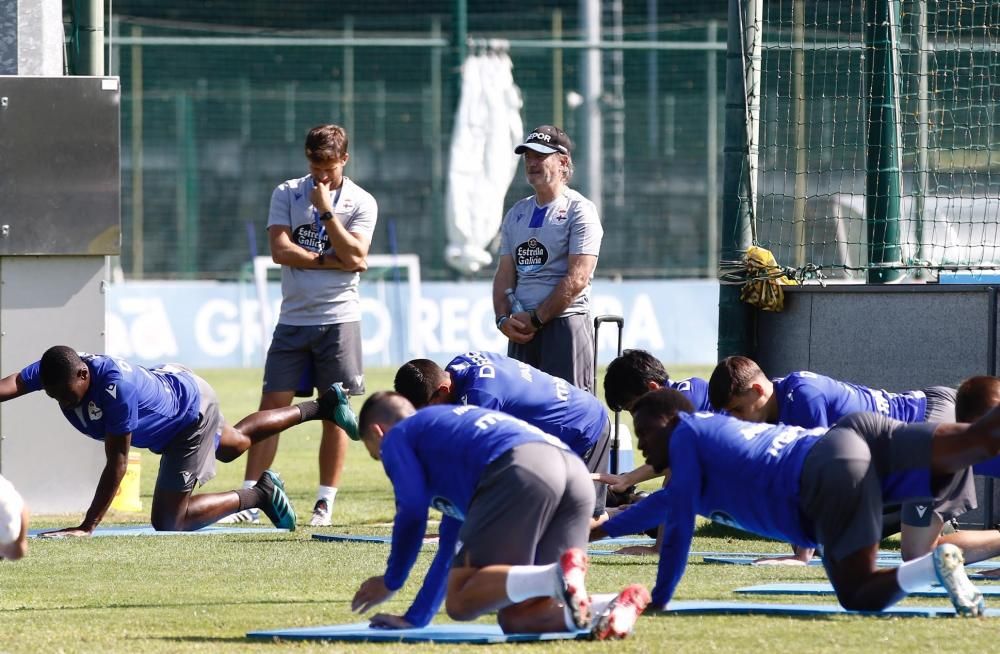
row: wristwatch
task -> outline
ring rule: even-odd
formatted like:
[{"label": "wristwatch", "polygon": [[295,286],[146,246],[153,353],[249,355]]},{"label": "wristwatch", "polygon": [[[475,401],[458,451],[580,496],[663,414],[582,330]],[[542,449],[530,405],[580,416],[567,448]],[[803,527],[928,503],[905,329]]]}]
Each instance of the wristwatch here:
[{"label": "wristwatch", "polygon": [[320,215],[319,220],[322,221],[328,220],[332,219],[334,216],[333,212],[327,211]]},{"label": "wristwatch", "polygon": [[528,312],[531,323],[536,330],[541,329],[544,324],[538,317],[535,309],[528,310]]}]

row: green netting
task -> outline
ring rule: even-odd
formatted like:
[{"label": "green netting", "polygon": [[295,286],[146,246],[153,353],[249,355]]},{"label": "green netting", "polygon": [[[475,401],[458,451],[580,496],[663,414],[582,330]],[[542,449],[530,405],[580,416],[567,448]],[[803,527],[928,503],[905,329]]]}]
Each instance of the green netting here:
[{"label": "green netting", "polygon": [[[425,279],[452,277],[442,258],[445,244],[444,202],[450,135],[455,104],[458,53],[452,44],[454,3],[377,2],[377,10],[366,11],[364,2],[329,6],[317,17],[315,3],[293,0],[279,4],[252,1],[207,3],[185,10],[141,0],[114,1],[112,68],[122,78],[122,150],[123,270],[128,277],[233,277],[253,252],[267,254],[265,226],[269,196],[276,183],[305,173],[300,145],[308,128],[324,121],[346,125],[352,142],[348,174],[376,196],[381,212],[371,251],[420,253]],[[678,1],[651,3],[605,3],[603,39],[621,39],[627,49],[604,48],[603,215],[606,233],[597,274],[604,276],[714,276],[717,265],[716,241],[721,157],[726,2],[718,0],[696,4]],[[524,95],[524,127],[558,121],[579,141],[582,119],[570,98],[580,87],[580,49],[552,46],[553,38],[580,41],[578,1],[537,4],[469,1],[468,34],[471,39],[508,38],[515,80]],[[507,196],[506,206],[531,192],[519,171]]]},{"label": "green netting", "polygon": [[[801,270],[812,263],[829,275],[862,276],[873,267],[919,270],[997,268],[1000,264],[997,227],[1000,211],[1000,4],[992,0],[855,0],[840,2],[809,0],[769,0],[763,3],[759,148],[755,218],[755,242],[773,251],[781,264]],[[872,261],[870,254],[886,244],[874,240],[867,217],[884,184],[866,184],[866,141],[885,124],[868,122],[872,77],[865,75],[865,57],[875,56],[866,46],[865,27],[873,1],[892,9],[894,39],[885,44],[894,70],[898,151],[891,158],[901,164],[898,216],[890,219],[899,235],[898,250],[885,262]]]}]

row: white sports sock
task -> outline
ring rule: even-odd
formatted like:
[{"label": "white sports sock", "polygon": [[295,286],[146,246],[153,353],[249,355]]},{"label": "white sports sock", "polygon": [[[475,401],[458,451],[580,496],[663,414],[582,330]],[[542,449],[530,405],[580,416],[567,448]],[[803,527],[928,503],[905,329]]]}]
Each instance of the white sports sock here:
[{"label": "white sports sock", "polygon": [[506,579],[506,589],[507,597],[514,603],[537,597],[559,597],[556,572],[559,563],[554,563],[547,565],[535,565],[511,566]]},{"label": "white sports sock", "polygon": [[320,485],[317,492],[317,501],[325,499],[332,508],[338,489],[337,487]]},{"label": "white sports sock", "polygon": [[902,563],[898,568],[896,574],[896,580],[901,589],[908,593],[925,588],[938,582],[933,559],[933,554],[928,554],[916,559]]},{"label": "white sports sock", "polygon": [[253,488],[257,485],[257,480],[244,480],[242,486],[242,488],[246,489],[249,488]]}]

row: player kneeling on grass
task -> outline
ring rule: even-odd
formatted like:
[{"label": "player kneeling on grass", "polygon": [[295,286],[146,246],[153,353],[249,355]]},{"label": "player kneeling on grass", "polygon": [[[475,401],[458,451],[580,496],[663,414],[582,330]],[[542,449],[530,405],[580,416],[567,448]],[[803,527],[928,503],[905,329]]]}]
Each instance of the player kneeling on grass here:
[{"label": "player kneeling on grass", "polygon": [[435,405],[416,411],[406,398],[394,392],[373,393],[361,409],[359,423],[361,438],[372,457],[381,462],[394,488],[396,507],[390,555],[384,575],[369,578],[361,585],[352,602],[352,610],[363,612],[390,598],[403,585],[417,557],[425,533],[429,506],[442,511],[439,548],[415,601],[404,615],[376,614],[371,625],[384,628],[422,627],[428,624],[444,600],[449,618],[467,621],[496,610],[500,626],[506,633],[542,633],[590,629],[595,638],[625,638],[648,602],[649,594],[643,586],[631,585],[599,607],[585,589],[587,535],[594,503],[594,489],[584,463],[557,439],[509,415],[470,406]]},{"label": "player kneeling on grass", "polygon": [[878,611],[893,605],[910,592],[936,582],[945,587],[958,614],[979,615],[983,610],[983,597],[966,577],[961,549],[952,544],[940,544],[933,552],[892,569],[876,568],[884,501],[932,500],[969,472],[968,466],[1000,454],[1000,409],[992,411],[974,424],[938,423],[906,424],[877,414],[857,413],[846,417],[827,430],[752,423],[709,413],[693,413],[689,400],[676,391],[664,389],[642,396],[633,409],[638,445],[648,463],[658,470],[669,470],[672,476],[666,486],[594,530],[592,537],[626,534],[661,523],[665,526],[652,604],[660,609],[668,603],[684,571],[697,514],[768,537],[785,540],[804,547],[823,546],[823,564],[844,609]]},{"label": "player kneeling on grass", "polygon": [[80,525],[41,534],[49,537],[90,535],[104,517],[125,475],[130,446],[146,448],[161,455],[159,473],[153,495],[151,521],[156,530],[192,531],[213,523],[225,516],[248,508],[260,508],[278,528],[295,529],[296,516],[277,474],[267,469],[255,487],[216,493],[192,494],[195,487],[215,477],[215,459],[228,463],[243,454],[251,444],[307,420],[330,419],[356,434],[356,420],[340,387],[332,387],[318,400],[287,407],[253,413],[232,426],[226,423],[220,411],[216,394],[209,384],[182,366],[170,365],[149,369],[107,356],[83,354],[63,345],[47,349],[41,359],[0,381],[0,402],[41,390],[58,402],[66,419],[82,434],[104,443],[106,462],[90,507]]},{"label": "player kneeling on grass", "polygon": [[23,557],[27,552],[27,538],[29,519],[28,509],[19,493],[9,481],[0,474],[0,559],[17,560]]}]

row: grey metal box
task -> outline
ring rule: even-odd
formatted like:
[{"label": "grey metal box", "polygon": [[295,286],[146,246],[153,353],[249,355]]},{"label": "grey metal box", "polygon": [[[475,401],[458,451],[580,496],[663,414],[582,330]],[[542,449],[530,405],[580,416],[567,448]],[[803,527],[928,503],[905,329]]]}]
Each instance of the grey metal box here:
[{"label": "grey metal box", "polygon": [[120,187],[120,86],[117,78],[93,77],[26,77],[0,76],[0,255],[118,255],[121,249]]}]

